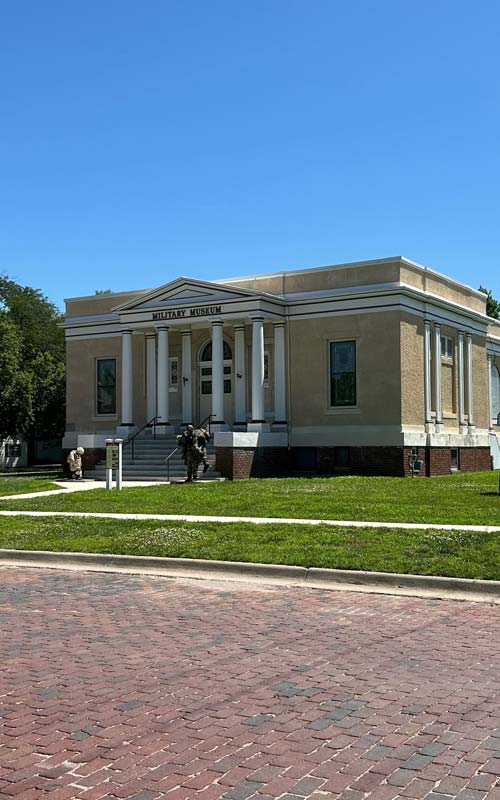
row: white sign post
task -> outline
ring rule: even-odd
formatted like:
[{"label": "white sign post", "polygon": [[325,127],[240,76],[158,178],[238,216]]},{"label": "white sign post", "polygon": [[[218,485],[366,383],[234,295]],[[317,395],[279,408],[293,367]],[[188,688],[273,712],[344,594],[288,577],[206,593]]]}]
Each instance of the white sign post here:
[{"label": "white sign post", "polygon": [[106,489],[110,491],[113,487],[113,468],[115,471],[116,487],[117,491],[122,489],[122,449],[123,439],[106,439]]}]

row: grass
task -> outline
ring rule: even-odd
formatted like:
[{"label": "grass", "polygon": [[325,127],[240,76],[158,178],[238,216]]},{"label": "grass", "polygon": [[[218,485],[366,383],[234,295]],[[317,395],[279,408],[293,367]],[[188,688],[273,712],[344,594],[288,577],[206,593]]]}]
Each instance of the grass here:
[{"label": "grass", "polygon": [[169,522],[88,519],[73,520],[12,517],[0,519],[0,548],[162,556],[310,566],[500,580],[500,535],[469,532],[416,531],[359,528],[355,529],[300,525],[253,525],[249,523],[211,523],[197,524]]},{"label": "grass", "polygon": [[[33,476],[26,477],[22,476],[8,476],[0,475],[0,497],[12,495],[56,489],[60,488],[53,483],[53,481],[48,479],[44,476],[39,477]],[[60,477],[56,475],[55,478]]]},{"label": "grass", "polygon": [[1,509],[52,510],[220,515],[380,521],[500,525],[500,497],[498,493],[498,472],[463,473],[430,479],[416,478],[357,477],[264,479],[235,482],[127,488],[120,492],[107,492],[103,489],[22,501],[2,501]]}]

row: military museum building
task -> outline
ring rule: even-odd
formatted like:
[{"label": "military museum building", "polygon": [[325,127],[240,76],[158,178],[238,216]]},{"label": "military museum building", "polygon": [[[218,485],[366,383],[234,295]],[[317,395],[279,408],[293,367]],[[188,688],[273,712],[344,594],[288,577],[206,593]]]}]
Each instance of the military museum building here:
[{"label": "military museum building", "polygon": [[486,470],[499,465],[497,438],[500,407],[500,322],[487,317],[485,294],[399,256],[385,259],[211,281],[180,277],[154,289],[99,294],[66,300],[65,328],[67,348],[67,422],[64,449],[83,445],[87,470],[103,458],[105,439],[113,435],[138,440],[155,437],[157,451],[167,456],[175,444],[175,435],[189,423],[210,425],[216,473],[231,479],[299,473],[393,475],[443,475],[455,470]]}]

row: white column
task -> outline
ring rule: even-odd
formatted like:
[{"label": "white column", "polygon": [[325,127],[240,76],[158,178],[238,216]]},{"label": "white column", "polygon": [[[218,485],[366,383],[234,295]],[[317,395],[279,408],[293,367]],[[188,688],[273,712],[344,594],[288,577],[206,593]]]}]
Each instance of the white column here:
[{"label": "white column", "polygon": [[126,427],[133,427],[133,407],[132,356],[132,330],[124,330],[122,333],[122,353],[121,376],[121,426]]},{"label": "white column", "polygon": [[169,350],[168,331],[168,327],[158,327],[158,334],[157,373],[157,406],[158,424],[162,426],[170,425],[169,420]]},{"label": "white column", "polygon": [[493,355],[487,354],[488,368],[488,415],[489,413],[488,424],[489,430],[493,432],[496,420],[493,420],[493,376],[492,372],[493,368]]},{"label": "white column", "polygon": [[146,334],[146,394],[147,416],[147,422],[156,416],[156,402],[157,398],[156,381],[156,334]]},{"label": "white column", "polygon": [[282,322],[274,324],[274,424],[286,424],[286,409],[285,354],[285,324]]},{"label": "white column", "polygon": [[244,325],[234,326],[235,354],[234,369],[235,375],[234,379],[235,393],[235,424],[246,425],[246,375],[245,352],[245,329]]},{"label": "white column", "polygon": [[435,386],[435,392],[436,432],[442,431],[443,427],[442,412],[442,397],[441,374],[441,328],[439,324],[434,324],[434,364]]},{"label": "white column", "polygon": [[461,433],[464,433],[468,430],[465,422],[465,391],[464,368],[464,335],[462,331],[458,331],[457,352],[458,367],[457,371],[458,389],[458,414],[459,428]]},{"label": "white column", "polygon": [[263,318],[256,318],[252,320],[252,423],[264,423],[264,341]]},{"label": "white column", "polygon": [[472,335],[467,333],[466,338],[467,368],[467,391],[468,413],[468,433],[474,432],[475,428],[474,421],[473,398],[473,382],[472,359]]},{"label": "white column", "polygon": [[182,331],[182,420],[183,424],[189,424],[193,422],[192,417],[192,372],[191,349],[191,330]]},{"label": "white column", "polygon": [[224,368],[223,345],[223,322],[218,320],[212,323],[212,424],[219,425],[224,425]]},{"label": "white column", "polygon": [[424,394],[425,416],[425,426],[426,432],[430,432],[432,424],[431,407],[431,327],[429,321],[424,321]]}]

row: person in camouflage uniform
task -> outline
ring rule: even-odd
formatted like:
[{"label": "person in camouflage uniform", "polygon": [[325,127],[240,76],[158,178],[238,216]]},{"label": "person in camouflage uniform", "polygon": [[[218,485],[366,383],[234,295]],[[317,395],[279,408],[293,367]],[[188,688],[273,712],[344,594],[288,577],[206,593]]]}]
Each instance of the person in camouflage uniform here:
[{"label": "person in camouflage uniform", "polygon": [[199,466],[203,459],[203,445],[200,445],[199,436],[200,432],[195,430],[193,425],[188,425],[183,433],[177,436],[177,443],[182,452],[183,458],[187,471],[187,477],[185,482],[193,482],[197,480],[197,474]]},{"label": "person in camouflage uniform", "polygon": [[210,465],[208,461],[207,445],[210,439],[210,432],[203,428],[199,428],[201,429],[195,431],[195,435],[198,435],[198,441],[200,446],[202,450],[203,473],[206,473],[208,470]]}]

